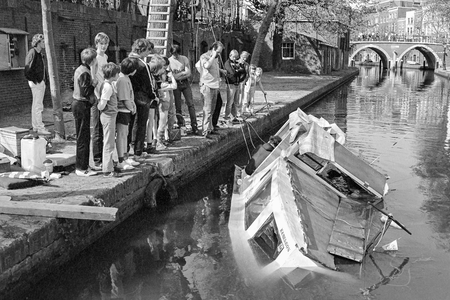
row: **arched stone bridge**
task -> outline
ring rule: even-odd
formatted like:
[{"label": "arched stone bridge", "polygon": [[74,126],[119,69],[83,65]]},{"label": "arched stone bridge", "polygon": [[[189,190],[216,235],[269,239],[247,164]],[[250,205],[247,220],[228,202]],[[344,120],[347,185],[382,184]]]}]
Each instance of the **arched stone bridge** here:
[{"label": "arched stone bridge", "polygon": [[429,69],[439,68],[442,64],[444,49],[443,45],[439,43],[411,42],[393,41],[392,42],[386,41],[353,41],[351,44],[351,53],[349,59],[350,66],[354,61],[354,57],[361,51],[365,49],[370,49],[378,54],[382,62],[384,68],[394,68],[400,65],[403,58],[410,50],[418,50],[426,59]]}]

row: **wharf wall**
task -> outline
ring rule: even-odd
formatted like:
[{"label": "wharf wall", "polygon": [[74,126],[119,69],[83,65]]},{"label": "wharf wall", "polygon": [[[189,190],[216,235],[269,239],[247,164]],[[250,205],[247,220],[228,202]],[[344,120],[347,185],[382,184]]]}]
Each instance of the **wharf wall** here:
[{"label": "wharf wall", "polygon": [[[57,268],[68,262],[101,237],[142,207],[146,188],[151,180],[157,176],[154,167],[149,166],[141,168],[130,176],[107,180],[98,176],[87,178],[72,176],[66,176],[58,180],[58,186],[67,190],[55,192],[55,187],[44,186],[11,193],[15,201],[29,201],[47,203],[82,204],[88,201],[103,201],[106,206],[113,206],[118,208],[117,220],[113,222],[102,222],[96,221],[2,215],[0,221],[8,222],[23,230],[23,234],[0,244],[0,299],[20,299],[21,291],[29,290],[36,283]],[[209,168],[240,150],[244,146],[241,129],[237,126],[224,130],[213,139],[195,138],[189,147],[180,147],[168,156],[172,158],[175,172],[166,179],[177,188],[188,183]],[[259,135],[272,131],[284,123],[290,113],[300,107],[304,108],[353,78],[358,73],[358,69],[351,69],[321,85],[314,81],[314,87],[303,93],[292,91],[295,97],[272,106],[269,114],[249,121]],[[284,91],[279,93],[288,94]]]},{"label": "wharf wall", "polygon": [[436,69],[435,68],[434,73],[439,76],[448,79],[446,80],[450,80],[450,70]]}]

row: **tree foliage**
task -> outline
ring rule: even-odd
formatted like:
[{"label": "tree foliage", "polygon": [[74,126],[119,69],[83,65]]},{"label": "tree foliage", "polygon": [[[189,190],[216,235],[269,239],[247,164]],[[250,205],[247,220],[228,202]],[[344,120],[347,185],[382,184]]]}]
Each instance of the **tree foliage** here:
[{"label": "tree foliage", "polygon": [[[447,38],[449,36],[450,20],[450,1],[446,0],[428,0],[423,7],[423,26],[429,28],[429,34],[443,39],[446,35]],[[443,42],[447,42],[446,40],[442,40]]]},{"label": "tree foliage", "polygon": [[[374,7],[367,7],[368,0],[283,0],[279,2],[278,9],[273,17],[282,22],[289,21],[308,23],[312,24],[314,30],[320,33],[329,32],[337,34],[341,34],[345,33],[349,30],[359,30],[361,26],[365,26],[366,22],[364,16],[374,11]],[[256,19],[267,12],[268,4],[265,0],[249,0],[255,13]]]}]

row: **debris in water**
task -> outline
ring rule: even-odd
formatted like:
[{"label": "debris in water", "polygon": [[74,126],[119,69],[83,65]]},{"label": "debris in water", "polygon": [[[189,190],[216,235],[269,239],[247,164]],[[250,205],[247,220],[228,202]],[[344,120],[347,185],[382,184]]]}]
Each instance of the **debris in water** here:
[{"label": "debris in water", "polygon": [[386,251],[396,251],[398,250],[398,246],[397,239],[393,241],[392,242],[382,246],[382,249]]}]

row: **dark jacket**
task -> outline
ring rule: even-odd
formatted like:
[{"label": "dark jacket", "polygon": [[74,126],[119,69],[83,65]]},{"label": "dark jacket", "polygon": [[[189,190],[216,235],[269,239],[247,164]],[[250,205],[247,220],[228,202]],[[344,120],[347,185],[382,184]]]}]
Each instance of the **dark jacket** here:
[{"label": "dark jacket", "polygon": [[[132,85],[135,98],[135,103],[139,105],[149,105],[153,100],[157,98],[157,90],[156,81],[152,74],[151,80],[149,77],[149,73],[145,64],[139,59],[139,55],[132,53],[128,56],[131,58],[135,58],[138,62],[138,67],[136,73],[132,76],[130,76],[130,80]],[[150,80],[155,83],[154,86],[151,85]]]},{"label": "dark jacket", "polygon": [[232,84],[237,85],[241,82],[241,78],[244,77],[245,79],[245,67],[237,62],[234,62],[229,59],[224,63],[224,68],[227,72],[226,81],[227,79],[227,84]]},{"label": "dark jacket", "polygon": [[40,54],[35,48],[31,48],[28,53],[25,60],[25,75],[26,79],[33,82],[37,84],[41,82],[46,79],[46,73],[44,60],[44,56],[41,52]]},{"label": "dark jacket", "polygon": [[256,151],[252,156],[252,157],[249,162],[245,168],[245,172],[249,175],[252,175],[253,173],[258,167],[265,159],[274,149],[274,148],[271,144],[267,143],[264,144],[259,146]]}]

